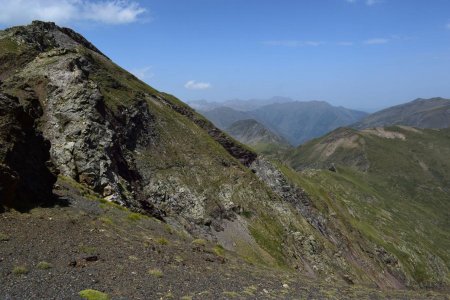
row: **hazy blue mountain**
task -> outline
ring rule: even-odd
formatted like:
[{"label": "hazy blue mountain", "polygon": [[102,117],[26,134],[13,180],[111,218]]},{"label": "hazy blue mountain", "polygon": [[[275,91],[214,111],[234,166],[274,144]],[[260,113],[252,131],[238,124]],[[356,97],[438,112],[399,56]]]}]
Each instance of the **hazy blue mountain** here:
[{"label": "hazy blue mountain", "polygon": [[198,111],[209,111],[221,107],[228,107],[238,111],[250,111],[263,106],[271,104],[280,103],[294,102],[296,100],[286,97],[277,96],[267,99],[250,99],[246,100],[238,99],[232,99],[221,102],[210,102],[206,100],[199,100],[187,102],[190,106]]},{"label": "hazy blue mountain", "polygon": [[250,111],[243,112],[227,107],[220,107],[207,111],[200,111],[202,114],[220,128],[225,129],[238,120],[252,119],[256,120],[272,131],[286,139],[291,145],[298,145],[306,141],[320,136],[339,127],[348,125],[356,122],[366,116],[368,113],[349,109],[342,107],[336,107],[322,101],[315,101],[303,102],[296,101],[292,102],[277,103],[266,105]]}]

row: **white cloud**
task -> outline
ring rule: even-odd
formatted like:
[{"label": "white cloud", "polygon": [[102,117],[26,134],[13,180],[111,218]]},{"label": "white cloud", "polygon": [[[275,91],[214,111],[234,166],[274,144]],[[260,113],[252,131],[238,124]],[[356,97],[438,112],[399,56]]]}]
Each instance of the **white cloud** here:
[{"label": "white cloud", "polygon": [[130,72],[140,79],[143,80],[149,79],[153,77],[154,75],[151,71],[152,67],[150,66],[146,66],[146,67],[131,69]]},{"label": "white cloud", "polygon": [[450,30],[450,23],[448,23],[447,25],[446,23],[446,28]]},{"label": "white cloud", "polygon": [[385,44],[389,42],[389,40],[384,38],[375,38],[371,39],[364,41],[364,44],[369,45],[374,45]]},{"label": "white cloud", "polygon": [[85,21],[112,24],[124,24],[138,21],[147,10],[138,3],[125,0],[97,0],[93,1],[85,0],[16,0],[12,1],[8,0],[0,0],[0,23],[7,25],[27,24],[33,20],[52,21],[62,24]]},{"label": "white cloud", "polygon": [[270,40],[272,41],[267,41],[263,42],[264,45],[271,46],[293,47],[297,47],[308,46],[316,47],[324,44],[324,42],[316,41],[308,41],[290,40]]},{"label": "white cloud", "polygon": [[211,88],[211,84],[210,83],[202,82],[197,82],[194,80],[190,80],[183,86],[187,89],[196,90],[203,90]]}]

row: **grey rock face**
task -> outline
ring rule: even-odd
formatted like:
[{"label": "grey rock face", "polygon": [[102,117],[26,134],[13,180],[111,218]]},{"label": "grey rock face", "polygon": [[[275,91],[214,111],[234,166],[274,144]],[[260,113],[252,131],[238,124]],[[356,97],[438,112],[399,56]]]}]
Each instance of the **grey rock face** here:
[{"label": "grey rock face", "polygon": [[[152,213],[152,205],[146,202],[141,190],[140,175],[134,165],[133,152],[138,145],[145,146],[152,142],[154,135],[152,128],[153,117],[144,99],[140,99],[138,94],[132,106],[120,107],[113,113],[105,104],[104,98],[97,84],[89,78],[89,73],[93,67],[88,57],[74,49],[57,48],[41,53],[8,83],[13,86],[30,78],[41,78],[43,95],[36,95],[36,87],[24,89],[28,97],[42,103],[43,114],[40,120],[40,128],[51,144],[50,154],[53,162],[62,175],[87,185],[107,199],[137,209],[144,207]],[[26,106],[29,101],[25,98],[21,100]]]}]

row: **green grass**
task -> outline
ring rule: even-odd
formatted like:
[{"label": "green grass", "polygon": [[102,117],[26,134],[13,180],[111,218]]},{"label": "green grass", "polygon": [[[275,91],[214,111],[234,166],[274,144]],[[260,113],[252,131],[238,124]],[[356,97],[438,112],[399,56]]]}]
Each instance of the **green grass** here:
[{"label": "green grass", "polygon": [[79,251],[83,253],[93,255],[91,254],[96,254],[97,252],[97,248],[93,246],[92,246],[83,245],[79,246]]},{"label": "green grass", "polygon": [[135,213],[130,213],[127,215],[127,219],[131,221],[138,221],[144,218],[145,216],[141,215],[143,214]]},{"label": "green grass", "polygon": [[36,267],[39,269],[44,270],[51,269],[52,267],[53,266],[49,263],[45,261],[42,261],[38,263]]},{"label": "green grass", "polygon": [[213,247],[212,250],[214,253],[216,255],[220,257],[224,257],[225,253],[225,250],[221,245],[217,245]]},{"label": "green grass", "polygon": [[[395,127],[385,129],[405,135],[406,140],[383,138],[365,133],[359,133],[361,147],[352,151],[366,158],[369,163],[368,171],[359,170],[354,161],[342,155],[341,149],[337,149],[333,155],[323,160],[318,149],[326,142],[324,137],[311,142],[297,149],[295,155],[289,157],[292,167],[298,167],[314,163],[325,168],[328,161],[334,161],[338,169],[337,174],[326,170],[306,171],[299,174],[282,167],[282,171],[294,182],[304,188],[313,198],[317,207],[325,214],[331,209],[336,212],[335,219],[356,229],[368,240],[384,248],[398,259],[404,271],[420,286],[426,287],[450,283],[450,276],[444,274],[441,270],[450,268],[450,231],[450,219],[448,215],[450,204],[447,191],[450,191],[450,159],[450,130],[422,130],[418,133]],[[358,240],[358,236],[348,233],[351,239]]]},{"label": "green grass", "polygon": [[18,44],[16,42],[9,38],[1,38],[0,41],[0,52],[1,54],[8,53],[15,53],[19,52],[20,48]]},{"label": "green grass", "polygon": [[196,239],[192,241],[192,244],[198,246],[206,246],[207,242],[206,240],[202,239]]},{"label": "green grass", "polygon": [[12,273],[15,275],[24,275],[29,273],[29,271],[27,267],[23,266],[17,266],[13,268]]},{"label": "green grass", "polygon": [[8,240],[10,239],[9,236],[0,232],[0,242],[10,241]]},{"label": "green grass", "polygon": [[157,239],[156,242],[157,243],[160,245],[168,245],[169,243],[169,242],[166,238],[162,237],[161,237]]},{"label": "green grass", "polygon": [[222,293],[225,297],[230,298],[239,298],[240,296],[240,294],[236,292],[230,291],[226,291]]},{"label": "green grass", "polygon": [[153,269],[149,269],[148,272],[149,275],[159,278],[162,278],[163,276],[163,272],[159,269],[155,268]]},{"label": "green grass", "polygon": [[79,294],[80,297],[87,300],[107,300],[111,298],[107,295],[108,294],[96,290],[90,289],[85,289],[87,290],[80,291]]}]

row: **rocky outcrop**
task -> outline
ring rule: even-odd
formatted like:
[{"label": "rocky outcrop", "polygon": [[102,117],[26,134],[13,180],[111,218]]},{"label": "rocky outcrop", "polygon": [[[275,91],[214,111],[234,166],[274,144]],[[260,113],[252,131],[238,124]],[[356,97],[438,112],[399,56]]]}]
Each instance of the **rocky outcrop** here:
[{"label": "rocky outcrop", "polygon": [[[0,202],[0,206],[12,207],[20,210],[24,210],[40,204],[48,204],[53,201],[52,190],[56,177],[49,161],[50,157],[49,153],[50,145],[48,141],[44,139],[41,133],[37,130],[35,120],[31,115],[25,112],[23,107],[19,103],[18,99],[0,92]],[[39,114],[35,110],[34,114]]]},{"label": "rocky outcrop", "polygon": [[31,46],[36,50],[40,52],[58,48],[72,49],[81,45],[104,56],[104,54],[82,36],[71,29],[57,26],[55,23],[51,22],[33,21],[31,26],[25,26],[13,27],[6,30],[7,33],[11,34],[13,38],[19,42],[19,44],[24,44],[28,47]]}]

